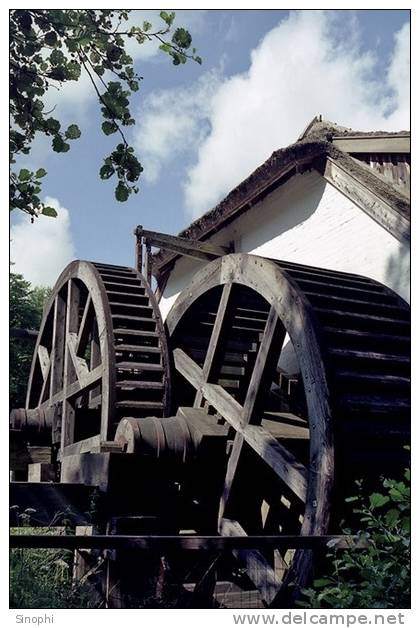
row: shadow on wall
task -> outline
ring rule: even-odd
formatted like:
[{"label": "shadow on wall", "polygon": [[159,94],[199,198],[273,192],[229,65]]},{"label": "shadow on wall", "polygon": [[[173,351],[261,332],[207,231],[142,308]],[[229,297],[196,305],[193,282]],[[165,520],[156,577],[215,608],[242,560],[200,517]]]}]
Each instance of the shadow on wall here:
[{"label": "shadow on wall", "polygon": [[399,251],[388,258],[386,270],[386,279],[385,283],[405,300],[410,304],[410,249],[400,246]]}]

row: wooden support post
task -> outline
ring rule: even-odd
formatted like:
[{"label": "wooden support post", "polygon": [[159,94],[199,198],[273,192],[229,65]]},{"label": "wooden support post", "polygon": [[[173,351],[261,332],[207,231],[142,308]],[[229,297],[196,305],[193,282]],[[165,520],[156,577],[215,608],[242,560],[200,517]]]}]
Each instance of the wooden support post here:
[{"label": "wooden support post", "polygon": [[135,267],[138,272],[142,274],[143,256],[143,240],[141,236],[142,229],[144,228],[140,225],[134,230],[134,234],[136,239],[135,244]]}]

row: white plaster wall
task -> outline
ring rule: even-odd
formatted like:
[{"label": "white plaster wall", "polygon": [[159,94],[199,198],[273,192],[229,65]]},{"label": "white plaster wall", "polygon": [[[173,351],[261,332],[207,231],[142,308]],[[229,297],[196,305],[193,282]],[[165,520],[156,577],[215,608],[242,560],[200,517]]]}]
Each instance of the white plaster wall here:
[{"label": "white plaster wall", "polygon": [[[388,286],[409,302],[409,247],[401,243],[315,172],[309,172],[294,177],[209,240],[218,244],[227,244],[233,240],[236,252],[247,252],[263,256],[368,276]],[[160,303],[164,318],[181,290],[187,286],[192,276],[205,263],[189,258],[181,258],[175,265]]]}]

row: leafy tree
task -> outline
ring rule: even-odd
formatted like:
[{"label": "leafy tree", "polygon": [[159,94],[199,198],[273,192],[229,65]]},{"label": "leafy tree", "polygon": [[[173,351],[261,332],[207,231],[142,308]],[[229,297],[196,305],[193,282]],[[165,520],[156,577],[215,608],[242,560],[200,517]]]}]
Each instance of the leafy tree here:
[{"label": "leafy tree", "polygon": [[[403,480],[386,479],[382,481],[383,491],[373,493],[367,498],[360,494],[346,501],[354,503],[354,511],[362,531],[357,533],[358,537],[368,540],[367,550],[333,550],[327,557],[329,565],[328,573],[323,577],[315,580],[312,587],[303,591],[303,599],[297,604],[310,608],[410,608],[410,471],[406,469]],[[351,534],[351,529],[343,528],[344,534]]]},{"label": "leafy tree", "polygon": [[[10,100],[12,125],[10,135],[10,161],[15,164],[17,155],[29,153],[36,134],[40,133],[51,138],[53,152],[64,153],[69,151],[71,142],[80,137],[81,131],[75,122],[64,129],[60,121],[51,116],[52,111],[46,112],[43,99],[48,91],[70,81],[77,81],[83,71],[87,74],[99,101],[103,118],[102,130],[105,135],[118,134],[121,140],[105,159],[99,173],[102,179],[116,178],[115,198],[119,201],[126,201],[130,194],[138,191],[137,182],[143,169],[131,146],[127,142],[123,128],[135,124],[129,108],[129,96],[138,90],[141,78],[135,71],[132,58],[126,52],[127,39],[133,39],[140,45],[152,41],[158,41],[162,51],[170,56],[174,65],[184,64],[189,58],[201,64],[201,59],[193,48],[191,34],[184,28],[173,28],[175,13],[159,12],[163,25],[156,30],[146,20],[142,25],[127,26],[130,10],[105,10],[15,9],[10,11]],[[47,173],[43,167],[33,172],[24,168],[10,173],[10,209],[18,208],[34,216],[40,215],[55,216],[57,212],[51,207],[46,207],[39,199],[43,178]]]},{"label": "leafy tree", "polygon": [[[38,287],[32,288],[30,283],[24,280],[22,275],[10,273],[10,328],[38,329],[40,325],[44,304],[51,289]],[[24,338],[10,337],[10,408],[24,407],[27,385],[35,342]]]}]

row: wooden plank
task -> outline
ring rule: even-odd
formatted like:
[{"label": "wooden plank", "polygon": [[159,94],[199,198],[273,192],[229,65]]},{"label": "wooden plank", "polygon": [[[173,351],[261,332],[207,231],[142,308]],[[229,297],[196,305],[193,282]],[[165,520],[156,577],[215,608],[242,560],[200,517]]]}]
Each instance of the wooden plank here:
[{"label": "wooden plank", "polygon": [[85,360],[77,355],[77,334],[69,332],[67,336],[67,347],[78,379],[81,386],[83,387],[83,382],[89,374],[89,369],[87,364]]},{"label": "wooden plank", "polygon": [[197,389],[201,391],[206,400],[227,420],[238,433],[242,434],[245,440],[262,458],[302,501],[306,501],[306,496],[308,477],[307,469],[284,447],[268,432],[262,426],[254,425],[243,425],[242,421],[243,413],[243,408],[235,399],[220,386],[216,384],[203,383],[202,370],[187,354],[177,347],[174,351],[174,361],[176,369]]},{"label": "wooden plank", "polygon": [[141,228],[137,228],[135,233],[138,238],[143,237],[153,246],[170,250],[178,254],[208,261],[212,260],[229,253],[230,251],[227,247],[223,247],[199,241],[147,230]]},{"label": "wooden plank", "polygon": [[58,455],[59,460],[61,460],[67,456],[79,454],[92,451],[100,446],[101,440],[100,434],[95,436],[70,444],[61,449]]},{"label": "wooden plank", "polygon": [[38,345],[38,357],[41,369],[42,374],[44,381],[47,379],[50,368],[50,359],[48,349],[42,345]]},{"label": "wooden plank", "polygon": [[[250,579],[255,585],[265,601],[270,604],[276,595],[282,582],[277,578],[274,570],[260,552],[255,550],[235,550],[234,554],[241,564],[245,566],[247,574]],[[238,521],[222,518],[219,524],[219,530],[223,537],[246,537],[247,534]]]},{"label": "wooden plank", "polygon": [[400,135],[392,136],[388,135],[380,136],[356,136],[340,137],[342,136],[333,137],[333,145],[342,150],[348,153],[410,153],[410,134],[405,135]]},{"label": "wooden plank", "polygon": [[[222,329],[226,326],[228,317],[227,313],[228,304],[232,289],[232,283],[228,283],[224,285],[214,325],[209,343],[207,352],[203,368],[203,378],[208,381],[214,362],[217,348],[220,350],[220,342],[222,333]],[[199,407],[202,401],[202,395],[200,391],[197,391],[194,403],[194,406]]]},{"label": "wooden plank", "polygon": [[32,463],[28,465],[28,482],[51,482],[56,479],[55,472],[55,468],[53,464],[49,463]]},{"label": "wooden plank", "polygon": [[332,158],[328,157],[325,163],[325,168],[321,174],[327,181],[351,200],[396,238],[401,242],[406,243],[410,241],[410,225],[409,220],[381,198],[371,189],[344,169]]}]

